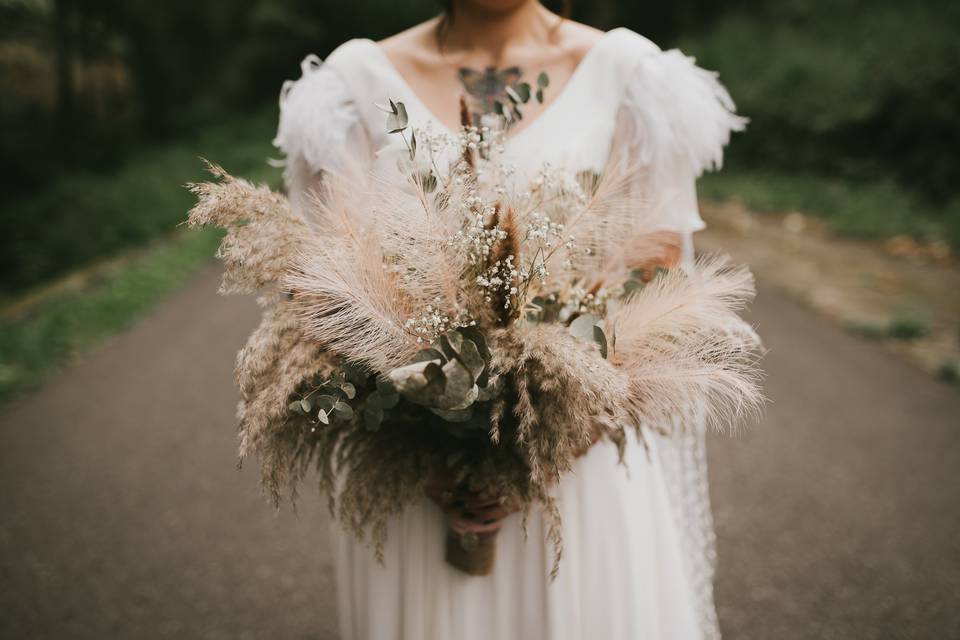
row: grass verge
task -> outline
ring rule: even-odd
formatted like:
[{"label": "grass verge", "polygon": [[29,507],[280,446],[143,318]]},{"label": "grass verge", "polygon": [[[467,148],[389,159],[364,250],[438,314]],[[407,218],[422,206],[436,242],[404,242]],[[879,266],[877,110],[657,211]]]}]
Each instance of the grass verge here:
[{"label": "grass verge", "polygon": [[0,402],[6,401],[18,392],[35,387],[51,372],[76,355],[129,326],[166,295],[174,291],[190,278],[198,268],[210,261],[220,238],[215,231],[181,232],[105,269],[95,277],[93,282],[81,290],[59,295],[38,305],[22,316],[0,320]]},{"label": "grass verge", "polygon": [[705,176],[698,182],[701,197],[720,201],[736,199],[751,211],[780,213],[798,211],[821,218],[833,232],[848,236],[873,239],[883,239],[903,234],[927,241],[946,241],[956,250],[960,250],[960,199],[943,206],[935,206],[892,182],[858,183],[836,178],[765,171],[726,170]]},{"label": "grass verge", "polygon": [[276,107],[270,107],[224,119],[196,133],[136,151],[116,170],[105,173],[80,172],[60,177],[42,192],[23,200],[4,205],[0,223],[0,273],[4,274],[0,290],[0,305],[19,298],[28,290],[113,255],[146,246],[157,238],[168,236],[193,202],[193,196],[181,187],[186,183],[203,179],[205,174],[200,155],[222,165],[231,173],[260,181],[278,182],[279,172],[266,164],[267,157],[278,154],[270,144],[276,125]]},{"label": "grass verge", "polygon": [[[236,175],[278,186],[280,173],[265,162],[273,151],[269,143],[276,115],[266,110],[220,123],[197,138],[180,140],[135,154],[119,170],[109,175],[66,176],[49,190],[12,212],[23,224],[16,227],[19,240],[8,238],[2,243],[60,274],[62,265],[85,269],[80,285],[54,288],[39,293],[21,288],[15,296],[0,296],[4,309],[0,314],[0,403],[22,391],[37,387],[49,374],[80,353],[130,325],[185,282],[203,265],[212,260],[220,235],[213,231],[189,231],[177,228],[195,198],[182,187],[186,182],[204,180],[207,176],[198,155],[217,162]],[[55,214],[31,233],[30,227],[36,220],[27,214],[46,211]],[[71,255],[55,255],[61,246],[78,245]],[[104,257],[121,256],[103,264]]]}]

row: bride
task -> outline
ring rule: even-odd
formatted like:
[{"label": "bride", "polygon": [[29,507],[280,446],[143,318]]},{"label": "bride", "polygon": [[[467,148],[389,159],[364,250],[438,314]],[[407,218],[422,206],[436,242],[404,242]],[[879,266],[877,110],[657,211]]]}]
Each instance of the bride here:
[{"label": "bride", "polygon": [[[531,100],[507,133],[505,154],[521,175],[531,177],[546,163],[576,171],[600,171],[613,160],[626,159],[636,170],[631,187],[655,215],[664,239],[663,264],[675,263],[692,257],[691,234],[704,227],[698,212],[694,180],[706,169],[718,167],[731,132],[744,126],[716,75],[701,69],[678,51],[665,51],[628,29],[601,32],[552,13],[535,0],[452,0],[440,16],[380,42],[353,40],[341,45],[324,63],[312,55],[304,61],[302,79],[283,86],[277,144],[287,156],[285,178],[293,206],[302,206],[325,172],[358,159],[374,167],[395,157],[386,151],[397,140],[385,130],[383,113],[375,106],[391,99],[405,103],[412,126],[457,131],[460,121],[459,96],[465,96],[476,118],[491,112],[515,82],[534,81],[542,71],[550,79],[541,103]],[[713,533],[707,493],[702,424],[677,424],[672,438],[649,435],[650,449],[631,441],[622,465],[613,442],[599,441],[587,450],[554,489],[563,518],[564,555],[557,579],[550,580],[553,551],[545,541],[543,517],[533,510],[524,533],[520,517],[508,506],[468,499],[450,503],[439,479],[423,502],[391,521],[383,565],[363,542],[334,527],[339,623],[343,640],[693,639],[719,637],[712,595]],[[457,572],[444,561],[444,517],[456,530],[498,535],[496,563],[490,576],[476,577]]]}]

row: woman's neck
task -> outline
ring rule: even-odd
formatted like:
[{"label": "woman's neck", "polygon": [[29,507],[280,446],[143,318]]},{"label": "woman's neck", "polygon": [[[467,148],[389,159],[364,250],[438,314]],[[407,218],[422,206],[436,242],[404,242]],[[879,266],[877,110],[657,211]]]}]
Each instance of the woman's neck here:
[{"label": "woman's neck", "polygon": [[468,0],[456,0],[453,5],[452,20],[447,20],[443,30],[441,46],[449,53],[465,53],[483,51],[498,61],[509,46],[547,43],[558,17],[545,8],[536,0],[526,0],[511,8],[500,10],[493,10],[479,6]]}]

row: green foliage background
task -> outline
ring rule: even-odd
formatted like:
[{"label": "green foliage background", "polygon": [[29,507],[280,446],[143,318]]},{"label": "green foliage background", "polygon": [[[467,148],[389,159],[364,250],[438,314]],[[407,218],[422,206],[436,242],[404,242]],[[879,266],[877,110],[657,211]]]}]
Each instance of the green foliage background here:
[{"label": "green foliage background", "polygon": [[[349,3],[319,0],[0,0],[0,167],[9,185],[0,197],[0,270],[4,275],[0,297],[9,296],[127,246],[138,246],[173,226],[184,215],[183,197],[159,182],[200,169],[189,154],[169,158],[184,170],[165,166],[167,155],[133,163],[147,174],[132,177],[124,166],[163,145],[205,153],[202,135],[214,123],[243,118],[234,136],[241,156],[260,149],[273,133],[276,97],[282,80],[299,76],[298,62],[310,51],[323,55],[351,37],[382,38],[434,14],[440,4],[429,0],[355,0]],[[627,25],[665,47],[679,45],[708,68],[720,69],[741,110],[753,120],[748,135],[738,136],[728,155],[735,173],[756,171],[801,178],[766,182],[800,192],[824,176],[835,182],[870,185],[871,193],[901,193],[905,208],[853,206],[855,220],[839,225],[848,229],[946,230],[960,247],[960,200],[955,194],[960,178],[960,83],[956,69],[960,54],[960,4],[953,0],[743,0],[622,3],[611,0],[575,3],[574,17],[601,28]],[[909,218],[922,209],[922,224],[885,223]],[[893,202],[878,196],[869,202]]]}]

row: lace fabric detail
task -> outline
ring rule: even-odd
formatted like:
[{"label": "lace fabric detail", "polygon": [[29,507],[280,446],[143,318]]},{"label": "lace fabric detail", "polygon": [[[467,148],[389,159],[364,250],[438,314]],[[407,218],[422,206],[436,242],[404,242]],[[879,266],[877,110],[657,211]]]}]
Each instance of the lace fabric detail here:
[{"label": "lace fabric detail", "polygon": [[701,414],[688,424],[674,424],[675,432],[668,436],[651,436],[658,438],[658,451],[672,511],[679,537],[688,580],[697,610],[703,640],[717,640],[721,637],[714,599],[714,581],[716,562],[716,538],[710,499],[705,436],[706,425]]}]

